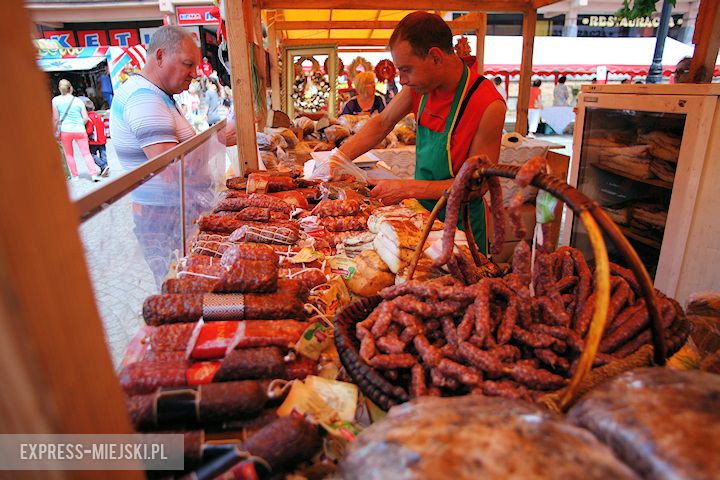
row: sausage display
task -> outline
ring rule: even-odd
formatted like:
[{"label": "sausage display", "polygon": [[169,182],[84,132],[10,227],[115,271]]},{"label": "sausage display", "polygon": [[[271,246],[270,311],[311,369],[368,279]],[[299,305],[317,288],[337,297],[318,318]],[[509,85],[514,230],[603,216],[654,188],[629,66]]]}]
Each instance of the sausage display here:
[{"label": "sausage display", "polygon": [[194,425],[205,426],[243,418],[260,413],[265,407],[268,400],[264,383],[255,380],[241,381],[209,384],[191,388],[172,389],[162,388],[151,394],[129,396],[126,401],[131,421],[137,431],[146,431],[179,426]]},{"label": "sausage display", "polygon": [[356,200],[323,200],[312,210],[312,214],[321,217],[354,216],[360,212],[360,203]]},{"label": "sausage display", "polygon": [[[575,370],[579,358],[585,348],[585,339],[594,307],[592,288],[592,273],[579,250],[565,246],[553,253],[537,252],[535,273],[531,279],[530,248],[520,241],[513,256],[513,272],[501,278],[486,277],[469,286],[412,281],[386,288],[379,293],[384,300],[364,319],[355,325],[361,359],[377,370],[384,372],[391,383],[407,390],[411,396],[424,393],[446,395],[477,393],[515,398],[535,399],[545,393],[564,387]],[[643,299],[635,295],[630,285],[634,279],[624,271],[625,277],[611,276],[612,294],[609,313],[616,317],[605,331],[594,365],[600,365],[629,355],[651,340],[648,312]],[[679,317],[680,307],[659,292],[657,299],[662,315],[666,338],[678,348],[688,334]],[[530,294],[530,286],[535,290],[535,296]]]},{"label": "sausage display", "polygon": [[213,210],[213,212],[230,211],[241,211],[250,207],[262,208],[285,213],[289,215],[293,210],[293,206],[282,200],[269,195],[261,194],[250,194],[250,195],[239,197],[232,197],[226,198],[220,201]]}]

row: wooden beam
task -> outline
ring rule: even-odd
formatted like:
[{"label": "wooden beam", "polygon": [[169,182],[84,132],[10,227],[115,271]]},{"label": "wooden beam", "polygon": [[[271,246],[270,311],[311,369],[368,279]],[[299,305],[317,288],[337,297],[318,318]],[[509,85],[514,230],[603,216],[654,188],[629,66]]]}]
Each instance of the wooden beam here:
[{"label": "wooden beam", "polygon": [[[36,51],[31,42],[31,21],[23,0],[14,0],[3,3],[4,12],[15,20],[15,28],[0,32],[0,39],[5,47],[0,55],[4,64],[13,66],[0,79],[0,85],[6,92],[21,84],[35,94],[26,96],[6,95],[3,104],[13,116],[4,118],[0,136],[7,158],[36,158],[43,174],[21,162],[11,161],[0,162],[0,202],[5,206],[0,213],[0,358],[3,369],[3,386],[0,395],[0,431],[5,434],[36,433],[57,434],[132,433],[125,402],[106,343],[102,324],[97,310],[79,231],[78,218],[69,197],[57,142],[53,136],[47,77],[34,62]],[[99,473],[87,471],[27,471],[21,477],[63,479],[96,478]],[[101,472],[103,477],[140,479],[146,476],[140,471]]]},{"label": "wooden beam", "polygon": [[711,83],[718,53],[720,46],[720,3],[716,1],[704,0],[700,2],[693,38],[693,43],[695,43],[695,49],[690,69],[689,76],[690,80],[694,83]]},{"label": "wooden beam", "polygon": [[[311,30],[332,29],[336,30],[349,29],[394,29],[400,21],[393,21],[369,20],[367,21],[278,21],[275,27],[279,30]],[[453,29],[461,29],[474,30],[478,24],[473,21],[451,21],[447,24]]]},{"label": "wooden beam", "polygon": [[537,9],[553,4],[560,2],[564,0],[532,0],[531,4],[533,9],[537,10]]},{"label": "wooden beam", "polygon": [[368,0],[361,2],[353,0],[308,0],[301,2],[290,0],[262,0],[262,9],[330,9],[371,10],[375,9],[382,10],[427,10],[460,11],[509,12],[519,12],[526,11],[530,5],[529,1],[519,0],[495,0],[479,2],[475,0],[417,0],[410,4],[404,0]]},{"label": "wooden beam", "polygon": [[227,44],[228,42],[231,65],[231,79],[237,136],[237,147],[241,170],[237,175],[242,175],[247,168],[256,169],[258,165],[252,79],[250,62],[249,39],[243,5],[252,0],[228,0],[226,6],[227,18],[226,22],[228,34]]},{"label": "wooden beam", "polygon": [[524,13],[523,18],[523,44],[520,74],[516,121],[515,131],[525,136],[528,131],[528,106],[529,102],[532,73],[532,62],[537,13],[534,9]]},{"label": "wooden beam", "polygon": [[259,4],[259,0],[252,0],[252,5],[253,35],[255,46],[254,50],[260,85],[259,86],[262,98],[262,102],[261,109],[257,116],[257,128],[259,132],[263,130],[268,116],[267,107],[267,86],[270,81],[266,78],[267,74],[266,55],[264,47],[264,40],[262,30],[261,10]]},{"label": "wooden beam", "polygon": [[285,46],[325,45],[352,46],[388,46],[388,39],[360,39],[356,38],[348,39],[322,38],[308,38],[304,39],[286,39],[281,43]]},{"label": "wooden beam", "polygon": [[477,71],[479,75],[483,75],[484,71],[484,52],[485,40],[487,29],[487,13],[478,13],[476,27],[476,57]]},{"label": "wooden beam", "polygon": [[273,110],[282,110],[281,103],[280,78],[276,23],[277,14],[273,11],[267,15],[268,23],[268,50],[270,62],[271,88],[271,103]]}]

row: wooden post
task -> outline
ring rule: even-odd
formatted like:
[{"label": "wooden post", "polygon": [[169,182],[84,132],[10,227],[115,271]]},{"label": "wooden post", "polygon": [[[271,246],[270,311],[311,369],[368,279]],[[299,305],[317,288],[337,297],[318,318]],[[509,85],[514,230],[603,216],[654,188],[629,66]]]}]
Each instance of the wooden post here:
[{"label": "wooden post", "polygon": [[231,78],[237,135],[237,147],[241,170],[238,174],[243,175],[247,168],[257,169],[258,165],[256,136],[253,100],[253,90],[249,46],[249,39],[242,5],[252,0],[229,0],[226,6],[227,10],[227,19],[228,43],[231,65]]},{"label": "wooden post", "polygon": [[[132,433],[124,398],[105,341],[103,329],[96,306],[78,230],[78,218],[69,198],[57,143],[53,137],[47,77],[39,70],[35,62],[37,52],[32,44],[31,19],[22,0],[4,2],[5,13],[14,19],[15,28],[0,31],[3,64],[14,66],[4,74],[0,83],[6,92],[14,91],[20,84],[34,95],[4,95],[5,111],[13,114],[4,116],[0,136],[8,159],[33,159],[35,169],[20,161],[0,161],[0,201],[4,207],[0,214],[0,360],[3,367],[3,391],[0,395],[0,432],[5,433]],[[28,472],[22,474],[28,478],[94,478],[98,473],[80,471]],[[143,472],[119,471],[102,473],[107,478],[144,478]]]},{"label": "wooden post", "polygon": [[262,100],[262,107],[258,115],[257,127],[258,131],[263,131],[267,118],[267,88],[268,82],[267,77],[266,55],[264,47],[264,41],[262,31],[262,24],[260,6],[258,0],[252,0],[252,13],[254,36],[253,36],[256,46],[254,51],[258,70],[260,83],[259,88],[261,92]]},{"label": "wooden post", "polygon": [[530,92],[532,73],[532,62],[535,32],[537,13],[533,8],[524,12],[523,17],[523,44],[518,97],[516,122],[515,131],[525,136],[528,131],[528,107]]},{"label": "wooden post", "polygon": [[476,59],[477,71],[479,75],[483,75],[484,71],[484,53],[485,39],[487,31],[487,13],[483,12],[477,12],[476,43]]},{"label": "wooden post", "polygon": [[696,45],[689,73],[689,77],[693,83],[710,83],[712,80],[716,60],[720,46],[720,3],[716,1],[704,0],[700,2],[692,43]]},{"label": "wooden post", "polygon": [[282,110],[280,83],[280,76],[278,56],[276,22],[277,14],[274,12],[268,12],[267,16],[268,24],[268,47],[270,63],[271,85],[272,92],[271,95],[271,103],[273,110]]}]

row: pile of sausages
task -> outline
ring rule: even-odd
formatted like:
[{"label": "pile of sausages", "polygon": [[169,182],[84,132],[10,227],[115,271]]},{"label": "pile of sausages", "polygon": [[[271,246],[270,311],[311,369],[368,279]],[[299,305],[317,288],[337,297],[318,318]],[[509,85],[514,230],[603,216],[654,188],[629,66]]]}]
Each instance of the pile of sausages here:
[{"label": "pile of sausages", "polygon": [[319,225],[325,228],[329,232],[343,232],[367,230],[367,218],[361,211],[360,201],[354,200],[323,200],[312,210],[312,214],[319,217]]},{"label": "pile of sausages", "polygon": [[[484,278],[469,287],[449,277],[427,282],[412,281],[384,289],[380,294],[384,299],[366,319],[356,324],[356,335],[360,343],[360,356],[369,365],[383,372],[386,378],[396,385],[408,388],[410,397],[425,395],[453,395],[470,393],[533,400],[543,394],[564,387],[575,370],[584,345],[594,307],[593,276],[580,250],[565,247],[550,254],[539,253],[534,269],[530,269],[530,248],[522,241],[514,253],[512,273],[502,278]],[[594,365],[598,366],[627,356],[651,340],[648,314],[633,273],[613,264],[611,281],[612,295],[606,329]],[[670,351],[677,350],[687,337],[685,322],[680,321],[681,311],[676,302],[660,294],[659,301]]]}]

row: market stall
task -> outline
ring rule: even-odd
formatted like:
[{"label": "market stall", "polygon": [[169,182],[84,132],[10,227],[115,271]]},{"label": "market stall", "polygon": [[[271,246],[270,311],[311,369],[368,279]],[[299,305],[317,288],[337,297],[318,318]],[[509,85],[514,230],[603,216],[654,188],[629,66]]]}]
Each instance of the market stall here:
[{"label": "market stall", "polygon": [[[514,474],[592,478],[711,478],[718,473],[718,375],[659,367],[684,346],[691,330],[687,311],[711,316],[714,304],[700,300],[685,312],[676,301],[657,291],[633,248],[599,205],[550,173],[559,171],[542,155],[518,165],[491,166],[476,158],[465,163],[445,197],[449,220],[444,224],[414,201],[386,207],[369,198],[367,184],[349,176],[330,183],[301,178],[297,167],[263,172],[247,169],[241,175],[225,179],[217,125],[71,204],[64,186],[49,121],[36,128],[42,99],[9,97],[7,107],[18,114],[1,132],[14,158],[47,158],[46,176],[9,161],[0,166],[2,204],[19,206],[3,210],[2,248],[2,354],[9,371],[2,400],[4,433],[42,432],[77,433],[182,432],[185,441],[184,472],[211,479],[223,474],[251,478],[296,474],[317,479],[336,473],[345,478],[393,478],[402,473],[417,478],[437,476],[506,478]],[[150,178],[167,178],[176,186],[177,205],[166,236],[171,269],[139,299],[123,290],[145,322],[124,354],[119,376],[113,370],[90,280],[94,262],[125,274],[138,260],[130,256],[84,255],[80,226],[106,216],[127,228],[133,212],[122,200]],[[467,202],[487,180],[493,219],[491,251],[499,252],[507,225],[518,239],[510,265],[499,265],[478,252],[472,237],[455,230],[458,217],[468,222]],[[240,37],[233,73],[241,157],[246,164],[258,156],[250,95],[242,104],[239,94],[249,92],[250,66],[246,38]],[[594,262],[577,248],[551,245],[552,224],[561,221],[551,195],[566,203],[589,233]],[[6,51],[14,66],[7,78],[41,91],[43,82],[28,41]],[[618,245],[625,266],[608,262],[606,244]],[[717,354],[707,350],[702,369],[717,371]],[[539,206],[530,226],[523,223],[522,206]],[[510,179],[514,194],[505,202],[498,178]],[[14,2],[12,15],[27,18],[21,2]],[[81,477],[83,472],[61,472],[57,476]],[[117,478],[141,477],[125,470]],[[677,442],[677,432],[690,432]]]}]

